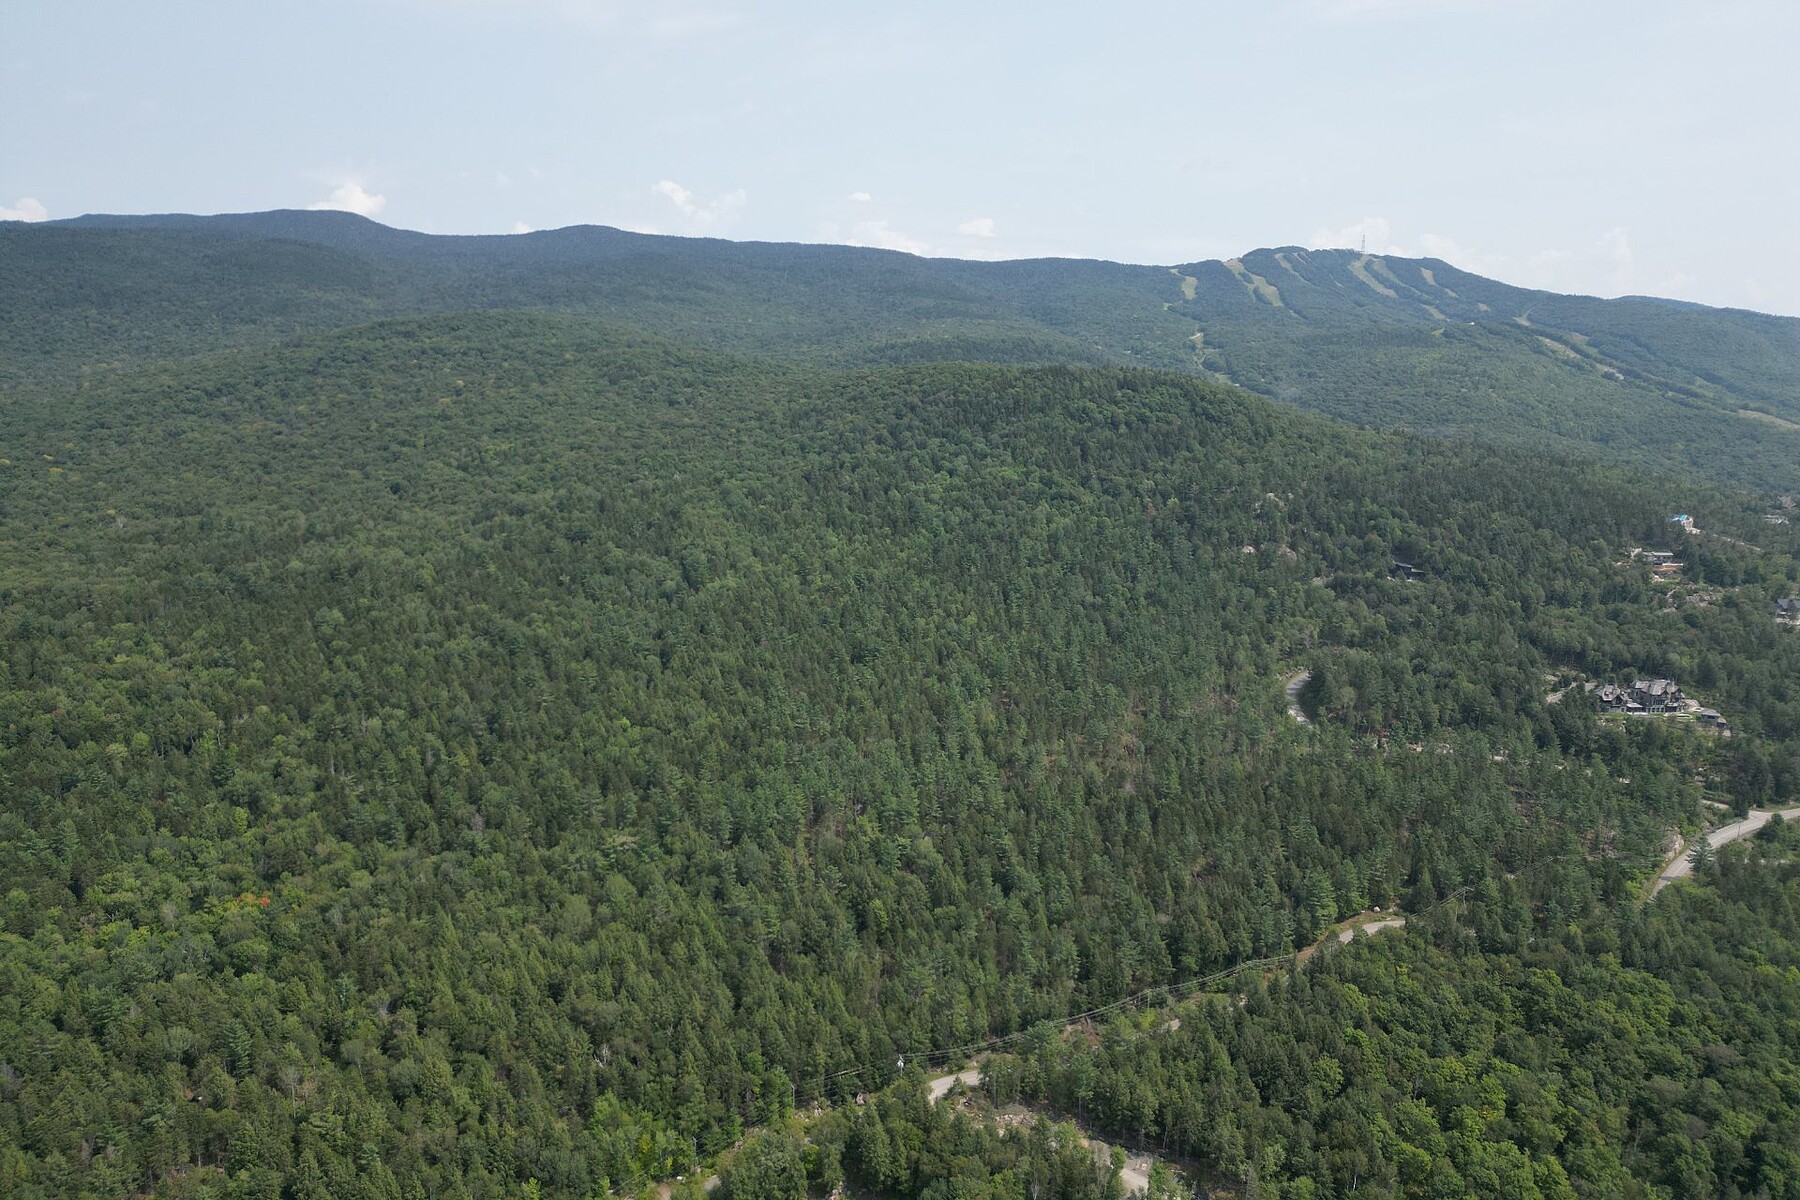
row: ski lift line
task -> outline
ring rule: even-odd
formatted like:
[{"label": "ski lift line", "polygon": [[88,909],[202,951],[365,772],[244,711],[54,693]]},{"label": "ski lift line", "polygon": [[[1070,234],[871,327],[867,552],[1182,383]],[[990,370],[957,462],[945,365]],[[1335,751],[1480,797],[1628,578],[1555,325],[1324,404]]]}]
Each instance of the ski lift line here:
[{"label": "ski lift line", "polygon": [[[1266,969],[1296,958],[1296,951],[1280,955],[1245,961],[1224,970],[1190,980],[1152,987],[1105,1005],[1048,1022],[1061,1029],[1136,1005],[1157,996],[1173,998],[1229,979],[1246,971]],[[1007,1034],[958,1046],[914,1053],[913,1058],[936,1066],[946,1060],[998,1049],[1024,1039],[1045,1022],[1039,1022],[1030,1027]],[[863,1064],[816,1077],[818,1082],[803,1092],[796,1089],[796,1105],[800,1095],[810,1104],[822,1097],[835,1082],[882,1069],[879,1064]],[[1423,917],[1472,891],[1472,885],[1461,885],[1439,900],[1411,917]]]}]

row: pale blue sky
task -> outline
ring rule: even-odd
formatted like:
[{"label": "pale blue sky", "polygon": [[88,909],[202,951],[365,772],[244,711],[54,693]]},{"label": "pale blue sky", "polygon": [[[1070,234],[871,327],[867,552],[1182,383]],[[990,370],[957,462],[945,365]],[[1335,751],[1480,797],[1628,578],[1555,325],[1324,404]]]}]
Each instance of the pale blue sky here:
[{"label": "pale blue sky", "polygon": [[70,216],[89,211],[238,211],[328,203],[359,209],[391,225],[437,232],[498,232],[584,223],[747,239],[853,242],[970,258],[1055,254],[1168,264],[1294,242],[1433,255],[1512,282],[1600,294],[1645,292],[1800,315],[1799,6],[1788,0],[1563,0],[1242,0],[1238,3],[972,4],[737,3],[733,0],[310,0],[306,3],[8,0],[0,9],[0,217]]}]

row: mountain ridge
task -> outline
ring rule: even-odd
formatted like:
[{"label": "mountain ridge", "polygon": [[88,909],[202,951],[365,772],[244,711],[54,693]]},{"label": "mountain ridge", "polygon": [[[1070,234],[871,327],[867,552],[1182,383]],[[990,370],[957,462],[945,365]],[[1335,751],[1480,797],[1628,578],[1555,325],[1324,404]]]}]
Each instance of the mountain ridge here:
[{"label": "mountain ridge", "polygon": [[1291,247],[1253,249],[1236,258],[1162,266],[1062,258],[979,261],[927,258],[873,248],[674,237],[586,225],[519,235],[437,235],[397,229],[355,214],[302,210],[243,214],[92,215],[36,225],[0,225],[0,258],[16,267],[0,279],[0,389],[66,380],[122,362],[255,345],[384,317],[472,309],[551,309],[616,321],[709,349],[842,367],[918,361],[1064,362],[1146,366],[1211,377],[1358,424],[1584,451],[1596,457],[1785,492],[1800,490],[1800,439],[1784,423],[1800,422],[1800,319],[1651,298],[1569,296],[1497,282],[1442,261]]},{"label": "mountain ridge", "polygon": [[[596,235],[637,240],[641,244],[816,250],[936,263],[965,264],[979,268],[1026,264],[1066,263],[1161,271],[1224,266],[1256,257],[1281,255],[1324,256],[1413,265],[1500,287],[1521,295],[1603,303],[1643,302],[1679,308],[1800,322],[1800,317],[1737,305],[1719,305],[1646,293],[1623,293],[1613,296],[1584,292],[1560,292],[1510,283],[1466,269],[1439,257],[1370,252],[1346,247],[1309,247],[1286,244],[1250,248],[1231,258],[1147,262],[1069,254],[1035,255],[998,259],[981,259],[926,254],[846,243],[772,239],[743,239],[645,232],[592,221],[513,233],[440,233],[408,229],[344,210],[286,209],[206,214],[178,212],[137,214],[95,212],[37,222],[0,221],[0,228],[153,229],[188,231],[232,231],[245,236],[284,237],[341,248],[355,244],[377,245],[381,239],[468,245],[514,245],[563,240],[563,235]],[[322,236],[334,230],[348,236]]]}]

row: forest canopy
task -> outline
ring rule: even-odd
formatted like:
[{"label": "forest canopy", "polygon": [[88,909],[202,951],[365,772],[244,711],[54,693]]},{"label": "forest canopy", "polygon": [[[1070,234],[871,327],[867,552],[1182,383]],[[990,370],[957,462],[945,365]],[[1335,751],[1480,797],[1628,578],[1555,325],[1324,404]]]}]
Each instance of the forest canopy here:
[{"label": "forest canopy", "polygon": [[[891,1196],[1084,1194],[1111,1186],[1064,1130],[1010,1134],[923,1103],[901,1060],[1038,1027],[1145,990],[1329,942],[1316,967],[1279,972],[1165,1040],[1035,1041],[989,1074],[996,1101],[1031,1101],[1164,1148],[1241,1194],[1693,1194],[1794,1195],[1795,893],[1789,833],[1638,910],[1671,829],[1791,795],[1800,761],[1799,641],[1769,615],[1797,578],[1791,533],[1744,496],[1539,453],[1357,430],[1191,376],[1123,367],[937,363],[840,367],[709,353],[567,315],[509,312],[407,318],[15,390],[0,447],[0,1190],[11,1196],[590,1196],[637,1191],[723,1158],[729,1197],[789,1195],[842,1181]],[[1732,739],[1682,723],[1605,719],[1578,684],[1646,675],[1677,677],[1730,717]],[[1339,954],[1329,934],[1344,917],[1394,905],[1432,918]],[[1671,588],[1628,552],[1673,547],[1685,577]],[[1288,718],[1282,681],[1303,669],[1309,725]],[[1708,532],[1670,526],[1675,498]],[[793,1113],[828,1113],[802,1138]]]}]

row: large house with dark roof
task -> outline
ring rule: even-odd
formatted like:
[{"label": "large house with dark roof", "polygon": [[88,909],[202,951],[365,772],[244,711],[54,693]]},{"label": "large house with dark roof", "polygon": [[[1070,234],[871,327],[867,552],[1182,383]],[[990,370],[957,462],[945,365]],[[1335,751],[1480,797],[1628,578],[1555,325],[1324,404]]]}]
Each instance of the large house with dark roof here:
[{"label": "large house with dark roof", "polygon": [[1680,688],[1674,681],[1666,679],[1638,679],[1627,685],[1606,684],[1596,689],[1595,695],[1603,711],[1620,712],[1633,715],[1682,711],[1684,698]]}]

